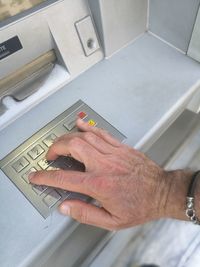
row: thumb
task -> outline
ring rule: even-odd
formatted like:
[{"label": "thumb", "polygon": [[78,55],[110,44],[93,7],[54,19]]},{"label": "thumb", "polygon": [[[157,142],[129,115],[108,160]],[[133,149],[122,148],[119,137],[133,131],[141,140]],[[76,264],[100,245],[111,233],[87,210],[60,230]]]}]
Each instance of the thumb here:
[{"label": "thumb", "polygon": [[98,227],[104,228],[108,230],[114,230],[116,229],[115,225],[115,221],[113,220],[112,215],[103,208],[100,208],[88,203],[83,202],[79,200],[66,200],[61,204],[59,208],[61,213],[65,215],[71,216],[74,219],[80,222],[80,223],[92,225]]}]

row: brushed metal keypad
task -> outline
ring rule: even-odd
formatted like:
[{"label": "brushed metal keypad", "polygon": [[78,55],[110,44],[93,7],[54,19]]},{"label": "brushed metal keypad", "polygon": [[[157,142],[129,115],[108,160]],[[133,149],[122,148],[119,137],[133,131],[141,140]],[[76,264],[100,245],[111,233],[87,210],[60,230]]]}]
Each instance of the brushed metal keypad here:
[{"label": "brushed metal keypad", "polygon": [[28,178],[30,173],[32,172],[36,172],[38,170],[36,168],[32,167],[26,172],[26,173],[22,175],[22,179],[23,178],[25,182],[29,184],[30,182]]},{"label": "brushed metal keypad", "polygon": [[31,149],[28,153],[28,154],[33,160],[37,159],[40,155],[44,153],[46,151],[39,145],[37,145]]},{"label": "brushed metal keypad", "polygon": [[50,166],[50,162],[49,162],[44,158],[42,159],[38,162],[38,165],[42,168],[40,169],[45,170]]},{"label": "brushed metal keypad", "polygon": [[49,147],[53,144],[54,140],[58,137],[54,134],[52,133],[46,137],[43,141],[44,144],[48,147]]},{"label": "brushed metal keypad", "polygon": [[32,172],[43,170],[48,170],[46,171],[61,169],[75,171],[84,171],[84,165],[69,156],[67,157],[62,156],[57,159],[59,160],[51,161],[46,161],[45,156],[49,148],[53,143],[55,139],[64,134],[77,131],[76,124],[76,119],[79,117],[88,123],[91,127],[98,125],[98,127],[105,129],[121,141],[125,139],[124,135],[106,121],[99,115],[82,101],[80,100],[72,106],[54,119],[13,151],[0,161],[0,168],[32,204],[44,218],[47,218],[54,209],[65,199],[76,198],[86,201],[89,200],[87,196],[77,193],[67,191],[56,188],[48,187],[45,185],[34,185],[29,182],[28,175]]},{"label": "brushed metal keypad", "polygon": [[54,206],[61,198],[61,195],[55,190],[53,190],[43,198],[43,202],[50,208]]},{"label": "brushed metal keypad", "polygon": [[29,165],[29,161],[24,157],[23,156],[20,158],[12,164],[13,169],[18,173],[19,173],[25,168]]},{"label": "brushed metal keypad", "polygon": [[47,190],[48,187],[44,185],[35,185],[33,186],[32,187],[33,191],[38,195],[40,195],[46,190]]}]

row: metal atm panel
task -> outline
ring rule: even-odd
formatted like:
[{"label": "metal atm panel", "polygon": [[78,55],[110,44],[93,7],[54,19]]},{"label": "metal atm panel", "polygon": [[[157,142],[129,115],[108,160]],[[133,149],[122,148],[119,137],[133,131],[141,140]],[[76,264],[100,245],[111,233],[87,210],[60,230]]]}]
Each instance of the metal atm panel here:
[{"label": "metal atm panel", "polygon": [[[1,162],[0,179],[0,210],[3,215],[0,219],[0,231],[3,242],[0,242],[0,265],[4,267],[10,266],[31,267],[71,266],[113,267],[134,236],[150,231],[150,226],[133,228],[118,232],[109,232],[105,230],[80,224],[62,215],[55,209],[50,210],[45,220],[9,178],[7,167],[14,164],[13,174],[20,166],[14,162],[12,151],[24,153],[33,164],[31,157],[42,160],[42,148],[48,149],[42,138],[46,137],[43,131],[49,127],[53,118],[59,118],[67,110],[80,99],[92,109],[96,119],[102,118],[103,128],[115,129],[114,134],[123,139],[125,134],[127,138],[124,142],[149,154],[153,158],[159,157],[158,149],[167,142],[161,142],[164,137],[170,139],[173,133],[177,131],[180,120],[185,121],[199,111],[200,70],[198,62],[187,56],[187,50],[179,51],[187,43],[183,42],[180,47],[180,40],[190,41],[189,35],[196,39],[196,31],[192,29],[191,22],[199,23],[195,19],[200,2],[195,0],[189,4],[184,1],[180,7],[180,0],[175,0],[166,10],[166,23],[162,24],[163,17],[156,16],[156,10],[162,10],[160,2],[153,0],[148,1],[78,0],[62,0],[58,1],[47,1],[0,23],[0,43],[4,43],[17,35],[23,48],[0,60],[0,93],[1,97],[0,128],[0,158]],[[191,26],[186,31],[173,26],[173,32],[164,36],[157,29],[165,29],[174,23],[170,18],[173,5],[173,15],[182,26],[182,11],[190,15],[184,18],[184,23]],[[169,146],[165,162],[170,162],[171,151]],[[74,119],[67,124],[73,132]],[[183,134],[180,141],[187,141],[186,135]],[[39,146],[33,146],[36,139],[40,141]],[[69,131],[62,126],[62,133]],[[195,125],[199,123],[199,118],[194,120]],[[51,135],[46,141],[51,142]],[[28,163],[23,159],[22,165]],[[28,152],[29,144],[32,149]],[[25,175],[27,165],[23,171]],[[12,257],[9,256],[12,249]]]}]

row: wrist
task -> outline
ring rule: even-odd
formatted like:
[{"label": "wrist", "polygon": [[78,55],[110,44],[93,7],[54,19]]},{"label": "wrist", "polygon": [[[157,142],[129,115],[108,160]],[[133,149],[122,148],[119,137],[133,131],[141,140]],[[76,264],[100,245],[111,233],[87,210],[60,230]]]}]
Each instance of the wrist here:
[{"label": "wrist", "polygon": [[[185,212],[186,208],[186,199],[188,190],[192,177],[194,173],[190,171],[176,170],[177,171],[173,171],[165,172],[166,193],[167,191],[168,193],[166,194],[165,205],[163,215],[163,217],[173,218],[175,219],[186,220],[186,216]],[[196,203],[200,201],[197,200],[198,191],[200,190],[196,190],[196,196],[195,194]],[[198,206],[197,209],[198,211]]]}]

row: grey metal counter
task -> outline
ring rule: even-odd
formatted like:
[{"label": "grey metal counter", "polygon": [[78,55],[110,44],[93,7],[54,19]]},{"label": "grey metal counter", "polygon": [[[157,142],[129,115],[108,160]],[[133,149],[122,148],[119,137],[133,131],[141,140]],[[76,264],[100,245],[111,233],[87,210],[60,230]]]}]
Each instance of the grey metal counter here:
[{"label": "grey metal counter", "polygon": [[[37,106],[0,132],[0,158],[2,158],[52,119],[79,99],[84,101],[128,137],[127,142],[134,147],[162,118],[188,91],[191,86],[200,79],[200,69],[199,64],[150,35],[146,34],[134,43],[112,57],[101,62]],[[0,221],[0,267],[26,266],[37,259],[42,252],[47,257],[55,248],[68,234],[76,226],[71,219],[62,216],[56,212],[45,221],[6,177],[0,171],[0,210],[1,214]]]}]

